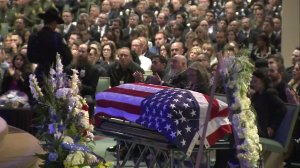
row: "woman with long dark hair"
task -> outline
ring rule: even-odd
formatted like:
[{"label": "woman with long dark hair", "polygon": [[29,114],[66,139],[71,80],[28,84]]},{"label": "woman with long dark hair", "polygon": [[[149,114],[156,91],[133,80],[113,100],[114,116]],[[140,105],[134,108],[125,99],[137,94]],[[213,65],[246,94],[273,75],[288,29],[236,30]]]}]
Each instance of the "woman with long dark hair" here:
[{"label": "woman with long dark hair", "polygon": [[13,57],[11,66],[8,69],[4,74],[3,78],[2,89],[2,94],[10,90],[15,90],[23,92],[27,94],[28,95],[30,95],[29,82],[29,75],[33,72],[32,69],[32,64],[28,61],[27,57],[21,54],[17,54]]}]

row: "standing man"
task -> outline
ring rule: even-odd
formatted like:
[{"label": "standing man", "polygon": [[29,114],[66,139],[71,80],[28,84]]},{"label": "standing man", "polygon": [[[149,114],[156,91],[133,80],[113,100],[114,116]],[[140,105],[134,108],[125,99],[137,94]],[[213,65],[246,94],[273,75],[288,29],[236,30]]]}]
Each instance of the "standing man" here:
[{"label": "standing man", "polygon": [[36,67],[35,73],[40,83],[44,75],[48,75],[51,66],[56,63],[56,56],[59,52],[63,65],[66,66],[71,63],[72,57],[71,52],[66,43],[62,38],[61,34],[54,32],[58,24],[62,24],[63,22],[62,18],[60,17],[58,11],[53,8],[49,8],[46,12],[38,15],[44,22],[44,27],[36,34],[31,35],[29,39],[27,56],[31,62],[38,64],[37,69]]}]

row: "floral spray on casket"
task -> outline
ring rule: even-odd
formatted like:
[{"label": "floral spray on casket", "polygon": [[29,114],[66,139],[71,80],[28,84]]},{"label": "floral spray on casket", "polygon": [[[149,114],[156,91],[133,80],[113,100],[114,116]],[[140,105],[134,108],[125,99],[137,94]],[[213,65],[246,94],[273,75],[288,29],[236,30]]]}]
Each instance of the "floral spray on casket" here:
[{"label": "floral spray on casket", "polygon": [[254,69],[253,65],[249,60],[248,52],[243,50],[236,56],[230,56],[221,58],[220,63],[220,73],[224,80],[227,100],[229,108],[231,112],[230,120],[231,120],[233,126],[235,143],[236,143],[237,157],[239,161],[239,167],[244,168],[252,168],[261,167],[261,154],[262,148],[259,142],[259,138],[258,131],[256,123],[256,114],[254,108],[251,107],[251,102],[248,96],[250,83],[252,77],[252,73]]},{"label": "floral spray on casket", "polygon": [[59,168],[64,167],[68,168],[91,167],[105,167],[107,166],[103,158],[96,155],[93,151],[93,126],[90,122],[88,111],[88,106],[84,98],[79,95],[79,90],[78,83],[79,85],[78,71],[73,68],[73,74],[70,79],[63,71],[63,66],[60,58],[58,55],[55,69],[51,68],[49,77],[43,79],[43,91],[40,87],[34,74],[30,74],[30,87],[33,97],[37,102],[36,107],[38,126],[38,131],[37,136],[41,142],[42,147],[46,152],[42,154],[35,154],[44,161],[41,167],[50,168]]}]

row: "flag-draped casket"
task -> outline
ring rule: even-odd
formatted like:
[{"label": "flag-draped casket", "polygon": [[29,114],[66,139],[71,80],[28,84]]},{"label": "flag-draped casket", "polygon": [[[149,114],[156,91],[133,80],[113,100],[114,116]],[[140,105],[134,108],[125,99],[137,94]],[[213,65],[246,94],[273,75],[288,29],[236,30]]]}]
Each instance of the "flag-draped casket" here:
[{"label": "flag-draped casket", "polygon": [[[96,94],[96,106],[95,115],[96,125],[99,124],[99,116],[103,116],[117,118],[126,120],[140,124],[147,128],[155,130],[161,133],[172,143],[174,144],[188,155],[191,155],[192,150],[202,134],[202,130],[204,125],[207,112],[209,96],[193,91],[154,85],[139,83],[132,83],[130,84],[123,84],[106,90]],[[205,146],[208,147],[212,145],[226,134],[231,133],[231,125],[228,119],[228,109],[227,104],[219,100],[214,99],[205,139]]]}]

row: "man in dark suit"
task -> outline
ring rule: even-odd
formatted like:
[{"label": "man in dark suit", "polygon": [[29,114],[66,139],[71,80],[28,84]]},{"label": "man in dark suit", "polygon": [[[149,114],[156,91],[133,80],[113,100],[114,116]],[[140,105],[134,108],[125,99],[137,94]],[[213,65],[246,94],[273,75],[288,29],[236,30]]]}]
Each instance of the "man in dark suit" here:
[{"label": "man in dark suit", "polygon": [[98,17],[97,24],[94,25],[91,29],[91,33],[94,39],[95,40],[99,42],[100,42],[104,34],[109,30],[108,21],[108,15],[104,13],[101,12]]},{"label": "man in dark suit", "polygon": [[70,11],[66,10],[64,11],[63,11],[62,15],[64,23],[59,26],[60,33],[61,33],[65,40],[68,40],[70,36],[71,32],[75,31],[76,30],[76,26],[72,24],[73,19],[73,15]]},{"label": "man in dark suit", "polygon": [[252,28],[251,27],[250,19],[248,17],[244,17],[242,20],[242,27],[240,31],[239,31],[237,35],[237,39],[238,41],[243,43],[245,47],[250,49],[251,50],[255,43],[256,38],[257,34],[257,32]]},{"label": "man in dark suit", "polygon": [[132,31],[139,23],[139,16],[136,14],[131,14],[129,17],[128,26],[122,30],[123,37],[123,41],[124,40],[126,41],[129,40],[130,35]]},{"label": "man in dark suit", "polygon": [[115,11],[112,11],[111,8],[111,2],[108,0],[104,0],[101,4],[101,12],[106,13],[108,16],[108,20],[111,20],[117,18],[119,16],[119,12]]},{"label": "man in dark suit", "polygon": [[[57,11],[53,8],[49,8],[45,13],[37,15],[44,20],[44,27],[36,34],[31,35],[29,39],[27,55],[30,61],[38,64],[37,69],[36,67],[35,73],[38,79],[38,80],[42,81],[42,77],[49,74],[50,67],[56,62],[56,56],[59,52],[63,65],[66,66],[71,63],[72,57],[71,52],[66,43],[62,38],[61,34],[54,32],[58,24],[62,24],[63,22]],[[39,40],[37,46],[30,42],[33,38]],[[37,54],[34,52],[38,52],[38,57],[33,59],[32,60],[32,56]]]}]

